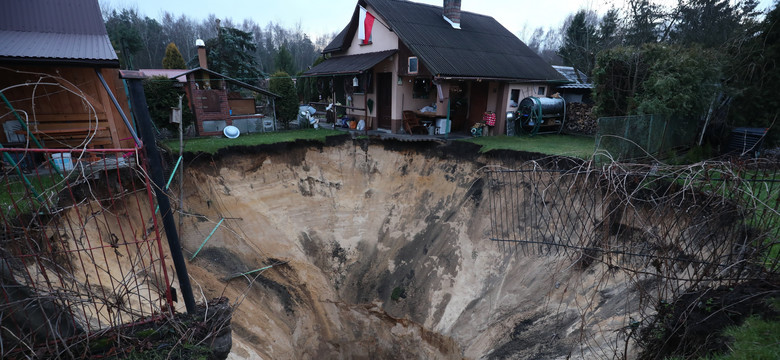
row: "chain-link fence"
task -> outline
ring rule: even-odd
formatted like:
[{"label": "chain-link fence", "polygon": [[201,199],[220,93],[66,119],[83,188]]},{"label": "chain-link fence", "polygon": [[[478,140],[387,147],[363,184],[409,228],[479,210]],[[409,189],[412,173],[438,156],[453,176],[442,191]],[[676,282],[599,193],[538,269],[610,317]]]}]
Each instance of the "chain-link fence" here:
[{"label": "chain-link fence", "polygon": [[659,157],[669,154],[679,149],[693,145],[697,131],[697,122],[693,119],[689,119],[655,115],[636,115],[632,116],[603,117],[598,119],[598,131],[596,137],[596,161],[625,161],[635,159]]}]

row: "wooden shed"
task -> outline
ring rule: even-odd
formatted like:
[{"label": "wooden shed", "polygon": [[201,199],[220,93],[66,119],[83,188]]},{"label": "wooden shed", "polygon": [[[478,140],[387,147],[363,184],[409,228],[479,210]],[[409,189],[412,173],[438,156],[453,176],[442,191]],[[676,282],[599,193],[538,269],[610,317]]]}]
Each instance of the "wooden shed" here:
[{"label": "wooden shed", "polygon": [[59,1],[27,0],[7,2],[0,16],[0,68],[0,124],[4,125],[0,138],[4,146],[36,146],[35,139],[45,148],[87,147],[92,148],[127,148],[135,145],[124,114],[130,114],[124,87],[119,77],[119,61],[108,37],[97,0],[65,0]]}]

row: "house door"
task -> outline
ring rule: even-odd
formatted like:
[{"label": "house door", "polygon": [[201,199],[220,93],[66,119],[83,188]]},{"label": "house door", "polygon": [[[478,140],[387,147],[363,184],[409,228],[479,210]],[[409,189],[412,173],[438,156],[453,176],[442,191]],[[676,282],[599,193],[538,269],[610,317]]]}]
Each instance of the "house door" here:
[{"label": "house door", "polygon": [[468,121],[467,126],[469,128],[477,122],[482,121],[484,113],[487,109],[487,101],[489,90],[489,83],[485,81],[476,81],[471,83],[470,96],[470,104]]},{"label": "house door", "polygon": [[391,119],[392,113],[392,73],[377,73],[377,104],[376,112],[378,120],[378,128],[391,129],[392,123]]},{"label": "house door", "polygon": [[465,131],[466,129],[467,116],[468,112],[468,98],[466,90],[466,83],[461,81],[456,83],[451,84],[449,94],[449,104],[450,108],[449,110],[450,118],[452,122],[451,127],[451,131]]}]

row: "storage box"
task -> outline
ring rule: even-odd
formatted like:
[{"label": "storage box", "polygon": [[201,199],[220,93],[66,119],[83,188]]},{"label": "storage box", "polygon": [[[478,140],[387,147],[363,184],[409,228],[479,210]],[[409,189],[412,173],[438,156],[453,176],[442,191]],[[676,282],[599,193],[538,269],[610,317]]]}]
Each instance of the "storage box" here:
[{"label": "storage box", "polygon": [[70,153],[53,153],[52,156],[52,161],[59,171],[69,171],[73,170],[73,164]]},{"label": "storage box", "polygon": [[447,134],[448,130],[450,127],[449,123],[451,122],[445,118],[439,118],[441,119],[436,119],[436,126],[435,133],[438,134]]}]

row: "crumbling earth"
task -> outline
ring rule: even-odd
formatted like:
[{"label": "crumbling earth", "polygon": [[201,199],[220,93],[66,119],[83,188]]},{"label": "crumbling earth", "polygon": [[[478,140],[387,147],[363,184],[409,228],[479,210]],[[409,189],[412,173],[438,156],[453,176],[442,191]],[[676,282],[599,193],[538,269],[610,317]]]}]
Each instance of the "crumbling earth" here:
[{"label": "crumbling earth", "polygon": [[[186,256],[193,254],[221,218],[226,219],[189,267],[196,293],[206,298],[226,296],[240,303],[233,317],[233,348],[230,358],[304,359],[309,358],[610,358],[628,349],[631,358],[634,344],[624,345],[628,314],[637,310],[638,289],[621,273],[608,274],[596,264],[582,270],[568,259],[533,256],[501,248],[488,239],[490,222],[479,169],[497,163],[510,167],[535,156],[523,153],[480,155],[471,144],[393,143],[342,139],[330,144],[292,143],[260,148],[226,150],[210,158],[204,155],[190,155],[186,172],[183,246]],[[235,275],[271,265],[276,266],[244,276]]]}]

